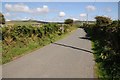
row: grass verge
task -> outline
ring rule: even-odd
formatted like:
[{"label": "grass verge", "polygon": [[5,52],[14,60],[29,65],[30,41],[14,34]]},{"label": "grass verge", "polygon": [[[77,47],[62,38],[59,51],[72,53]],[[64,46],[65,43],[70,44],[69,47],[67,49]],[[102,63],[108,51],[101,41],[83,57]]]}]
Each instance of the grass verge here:
[{"label": "grass verge", "polygon": [[35,40],[37,41],[32,41],[26,46],[21,44],[17,44],[22,46],[22,47],[17,46],[17,45],[15,47],[11,48],[9,48],[9,52],[6,53],[5,56],[2,57],[2,64],[4,64],[16,59],[24,55],[32,52],[45,46],[58,40],[62,39],[67,36],[71,34],[71,33],[77,29],[78,28],[72,28],[70,32],[67,32],[60,35],[56,34],[51,34],[51,38],[47,36],[43,38],[39,41]]}]

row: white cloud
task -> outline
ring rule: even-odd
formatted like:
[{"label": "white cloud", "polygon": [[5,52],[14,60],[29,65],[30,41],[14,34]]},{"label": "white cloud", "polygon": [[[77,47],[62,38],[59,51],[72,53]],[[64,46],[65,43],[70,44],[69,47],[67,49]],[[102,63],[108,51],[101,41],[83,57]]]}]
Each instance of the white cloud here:
[{"label": "white cloud", "polygon": [[48,8],[48,6],[47,5],[43,5],[43,8]]},{"label": "white cloud", "polygon": [[10,13],[8,13],[8,12],[4,14],[6,17],[10,17],[11,16]]},{"label": "white cloud", "polygon": [[10,4],[5,4],[5,8],[8,10],[11,10],[12,9],[12,5]]},{"label": "white cloud", "polygon": [[74,21],[80,20],[76,18],[72,18],[73,20]]},{"label": "white cloud", "polygon": [[27,17],[22,18],[24,19],[20,19],[23,20],[29,20],[29,18]]},{"label": "white cloud", "polygon": [[111,12],[112,10],[112,9],[108,7],[106,8],[105,9],[106,12]]},{"label": "white cloud", "polygon": [[15,5],[9,4],[5,4],[5,7],[7,11],[16,12],[22,12],[33,13],[37,14],[36,13],[38,14],[39,13],[48,13],[49,11],[49,9],[47,5],[43,5],[43,7],[39,7],[32,9],[28,8],[30,7],[24,4],[20,3],[18,4],[13,4]]},{"label": "white cloud", "polygon": [[108,17],[108,15],[103,15],[104,17]]},{"label": "white cloud", "polygon": [[87,14],[85,13],[81,13],[80,16],[80,20],[85,21],[87,18]]},{"label": "white cloud", "polygon": [[66,15],[65,12],[59,12],[59,16],[62,17],[64,17]]},{"label": "white cloud", "polygon": [[107,17],[111,18],[112,17],[108,15],[104,15],[102,16]]},{"label": "white cloud", "polygon": [[88,15],[86,13],[82,13],[81,12],[80,17],[86,17]]},{"label": "white cloud", "polygon": [[87,11],[95,11],[96,9],[96,7],[92,5],[89,5],[86,7]]},{"label": "white cloud", "polygon": [[41,8],[37,8],[36,11],[38,13],[45,13],[49,12],[49,9],[47,5],[43,5],[43,7]]},{"label": "white cloud", "polygon": [[31,12],[28,6],[21,3],[17,4],[13,4],[15,5],[9,4],[5,4],[5,6],[6,10],[14,12]]},{"label": "white cloud", "polygon": [[12,21],[10,19],[6,19],[6,21]]}]

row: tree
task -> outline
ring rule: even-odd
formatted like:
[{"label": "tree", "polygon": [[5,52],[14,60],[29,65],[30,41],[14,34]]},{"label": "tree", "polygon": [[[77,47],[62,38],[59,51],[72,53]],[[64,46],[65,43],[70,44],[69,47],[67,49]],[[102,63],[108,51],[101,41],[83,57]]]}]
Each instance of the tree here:
[{"label": "tree", "polygon": [[1,12],[0,14],[0,24],[5,24],[5,19],[3,14]]},{"label": "tree", "polygon": [[112,22],[112,20],[110,18],[101,16],[97,16],[95,17],[97,26],[99,25],[100,26],[107,26],[111,24]]},{"label": "tree", "polygon": [[66,19],[64,23],[67,24],[73,24],[73,20],[71,19]]}]

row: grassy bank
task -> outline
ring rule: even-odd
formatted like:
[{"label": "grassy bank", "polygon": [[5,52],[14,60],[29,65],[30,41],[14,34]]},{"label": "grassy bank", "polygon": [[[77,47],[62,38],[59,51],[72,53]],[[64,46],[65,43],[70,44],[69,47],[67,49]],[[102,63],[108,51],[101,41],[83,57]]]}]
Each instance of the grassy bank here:
[{"label": "grassy bank", "polygon": [[101,26],[97,24],[89,25],[87,25],[84,29],[86,32],[88,37],[89,36],[92,42],[92,48],[96,64],[95,67],[96,76],[101,80],[119,80],[120,76],[120,62],[119,64],[120,58],[120,44],[119,46],[120,42],[120,27],[117,25],[118,21],[113,21],[112,23],[106,26]]},{"label": "grassy bank", "polygon": [[[76,27],[74,26],[66,25],[62,26],[64,29],[62,30],[60,29],[61,27],[61,25],[55,24],[45,24],[47,25],[43,25],[43,27],[38,28],[30,26],[15,26],[12,28],[6,27],[3,29],[3,33],[5,33],[1,36],[3,36],[3,40],[2,45],[3,45],[2,56],[2,63],[4,64],[13,60],[22,56],[31,52],[44,46],[54,42],[65,37],[66,36],[76,29]],[[14,28],[14,32],[13,30]],[[18,32],[15,32],[16,31]],[[6,37],[7,36],[9,37]]]}]

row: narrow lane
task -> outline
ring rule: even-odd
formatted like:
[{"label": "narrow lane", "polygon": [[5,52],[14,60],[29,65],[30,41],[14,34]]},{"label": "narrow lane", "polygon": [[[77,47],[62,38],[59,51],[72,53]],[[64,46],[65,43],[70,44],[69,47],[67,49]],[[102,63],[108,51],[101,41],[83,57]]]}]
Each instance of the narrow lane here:
[{"label": "narrow lane", "polygon": [[3,78],[94,78],[94,60],[93,55],[91,49],[91,42],[85,38],[84,38],[86,34],[83,29],[80,28],[78,29],[70,35],[65,38],[54,43],[46,46],[42,48],[24,56],[11,62],[6,64],[2,66],[3,72]]}]

